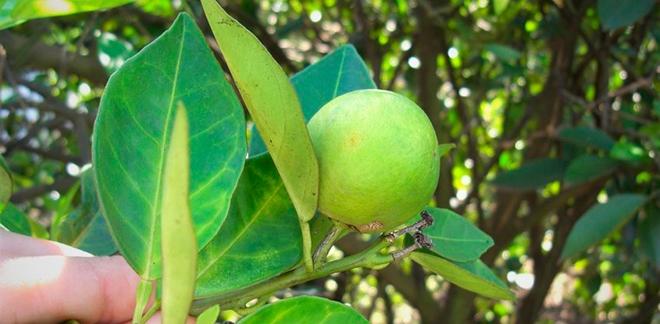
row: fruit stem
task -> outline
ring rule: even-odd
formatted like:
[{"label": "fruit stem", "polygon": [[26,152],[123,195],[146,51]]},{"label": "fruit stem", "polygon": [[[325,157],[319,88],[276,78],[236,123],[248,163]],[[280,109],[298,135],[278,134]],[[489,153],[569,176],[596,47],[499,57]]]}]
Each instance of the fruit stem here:
[{"label": "fruit stem", "polygon": [[414,233],[420,231],[420,230],[432,225],[434,220],[430,214],[426,210],[422,210],[421,215],[422,219],[411,225],[385,235],[385,239],[391,243],[397,238],[408,233]]},{"label": "fruit stem", "polygon": [[307,272],[311,273],[314,269],[314,265],[312,257],[312,244],[310,228],[308,222],[300,220],[300,225],[302,234],[303,246],[303,252],[304,266]]},{"label": "fruit stem", "polygon": [[314,264],[315,268],[322,266],[326,261],[329,252],[333,245],[337,240],[345,235],[349,230],[345,227],[340,225],[333,221],[333,226],[329,232],[326,235],[317,248],[313,255]]}]

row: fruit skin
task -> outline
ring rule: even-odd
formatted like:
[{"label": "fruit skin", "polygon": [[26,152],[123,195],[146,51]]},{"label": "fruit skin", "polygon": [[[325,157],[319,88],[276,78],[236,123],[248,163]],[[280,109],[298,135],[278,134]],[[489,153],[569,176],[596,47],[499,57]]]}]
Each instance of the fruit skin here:
[{"label": "fruit skin", "polygon": [[322,107],[309,122],[308,127],[320,168],[319,209],[326,216],[353,227],[361,232],[382,232],[396,228],[417,214],[429,201],[437,185],[440,169],[437,139],[433,127],[425,113],[415,103],[403,96],[389,91],[369,89],[351,92],[335,98]]}]

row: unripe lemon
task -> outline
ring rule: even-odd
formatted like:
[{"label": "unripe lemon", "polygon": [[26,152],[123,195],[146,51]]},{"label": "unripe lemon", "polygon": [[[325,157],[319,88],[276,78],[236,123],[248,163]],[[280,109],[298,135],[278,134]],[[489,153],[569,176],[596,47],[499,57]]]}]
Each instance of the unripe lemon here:
[{"label": "unripe lemon", "polygon": [[320,172],[319,209],[324,215],[351,226],[361,232],[381,232],[393,229],[404,223],[423,209],[430,199],[437,185],[439,174],[439,159],[437,139],[433,127],[425,113],[415,103],[403,96],[389,91],[379,90],[358,90],[335,98],[322,107],[309,122],[308,126],[313,146],[319,161]]}]

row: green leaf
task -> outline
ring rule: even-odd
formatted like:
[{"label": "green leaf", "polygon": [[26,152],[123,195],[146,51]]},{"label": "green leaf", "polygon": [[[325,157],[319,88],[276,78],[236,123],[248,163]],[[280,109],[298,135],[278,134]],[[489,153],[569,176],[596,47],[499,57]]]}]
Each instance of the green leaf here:
[{"label": "green leaf", "polygon": [[493,241],[491,237],[482,231],[468,220],[448,209],[430,208],[425,209],[432,216],[434,221],[432,225],[422,230],[425,235],[431,239],[433,245],[430,250],[445,258],[453,261],[462,262],[472,261],[477,259],[489,248],[493,245]]},{"label": "green leaf", "polygon": [[185,323],[189,313],[195,287],[197,256],[197,242],[192,218],[189,198],[190,176],[189,126],[185,107],[179,102],[173,126],[170,144],[168,148],[163,176],[162,214],[161,225],[161,244],[163,276],[162,281],[162,305],[163,323]]},{"label": "green leaf", "polygon": [[32,19],[75,14],[82,12],[101,10],[124,5],[134,0],[58,0],[6,0],[0,3],[0,29],[11,27]]},{"label": "green leaf", "polygon": [[561,255],[561,259],[566,259],[574,257],[592,245],[607,237],[611,233],[624,224],[647,200],[647,196],[636,194],[619,194],[612,197],[604,204],[597,204],[591,207],[577,222],[569,234]]},{"label": "green leaf", "polygon": [[656,268],[660,269],[660,235],[658,235],[660,232],[660,208],[650,203],[646,209],[646,218],[640,222],[638,227],[639,233],[641,251],[645,254]]},{"label": "green leaf", "polygon": [[30,236],[32,235],[31,225],[28,219],[28,216],[16,208],[13,204],[8,203],[5,208],[0,214],[0,224],[8,230],[12,232]]},{"label": "green leaf", "polygon": [[[366,65],[353,46],[349,44],[340,47],[295,75],[290,80],[294,87],[301,105],[305,122],[309,121],[322,106],[337,96],[359,89],[375,89],[376,85],[373,81]],[[261,137],[258,132],[253,130],[249,148],[250,156],[255,156],[266,152],[266,148]]]},{"label": "green leaf", "polygon": [[301,237],[295,211],[282,182],[269,155],[262,155],[248,161],[240,180],[232,201],[232,206],[226,221],[216,237],[200,252],[198,270],[196,297],[206,297],[242,288],[273,277],[290,269],[301,260],[302,252]]},{"label": "green leaf", "polygon": [[202,0],[203,8],[217,42],[247,108],[260,134],[264,137],[266,146],[282,178],[284,185],[292,200],[301,221],[306,223],[313,217],[317,207],[318,193],[318,164],[304,120],[297,96],[285,73],[255,36],[225,12],[215,0]]},{"label": "green leaf", "polygon": [[[81,175],[80,185],[81,197],[81,203],[76,209],[58,218],[51,229],[53,239],[88,252],[95,255],[110,255],[116,252],[117,248],[114,242],[107,224],[103,216],[100,211],[94,179],[93,170],[88,168]],[[68,194],[61,199],[68,199]]]},{"label": "green leaf", "polygon": [[181,14],[167,31],[124,64],[109,80],[102,99],[93,137],[93,162],[102,210],[123,255],[134,269],[145,279],[160,278],[160,226],[162,186],[162,171],[172,123],[177,104],[181,102],[187,107],[190,130],[190,201],[193,220],[200,249],[212,239],[225,219],[231,197],[243,166],[246,152],[244,115],[239,102],[193,19],[188,14]]},{"label": "green leaf", "polygon": [[492,43],[488,43],[490,44],[486,44],[484,48],[488,51],[494,54],[498,59],[512,63],[518,60],[523,55],[519,51],[509,46],[502,44]]},{"label": "green leaf", "polygon": [[565,162],[559,159],[551,158],[541,158],[526,163],[518,168],[500,173],[490,183],[498,187],[514,190],[533,190],[541,188],[550,183],[562,179],[566,166]]},{"label": "green leaf", "polygon": [[13,188],[13,183],[10,171],[3,157],[0,155],[0,213],[4,209],[8,202],[12,194]]},{"label": "green leaf", "polygon": [[341,303],[323,298],[312,296],[300,296],[279,301],[262,307],[255,312],[241,319],[237,324],[270,324],[286,322],[308,323],[321,324],[348,324],[369,323],[362,315],[352,308]]},{"label": "green leaf", "polygon": [[651,11],[655,4],[655,0],[629,0],[625,1],[619,0],[598,0],[597,9],[599,18],[604,29],[611,30],[630,25],[640,19]]},{"label": "green leaf", "polygon": [[456,147],[456,146],[457,145],[449,143],[451,144],[440,144],[438,145],[437,154],[441,157],[443,156]]},{"label": "green leaf", "polygon": [[559,139],[563,141],[584,147],[590,147],[608,151],[614,146],[614,140],[604,132],[596,128],[584,126],[576,126],[562,129],[559,133]]},{"label": "green leaf", "polygon": [[569,165],[564,176],[564,181],[569,185],[575,185],[591,181],[609,174],[617,168],[617,162],[609,158],[590,155],[583,155],[573,160]]},{"label": "green leaf", "polygon": [[627,163],[634,166],[638,166],[651,161],[648,152],[643,148],[633,143],[626,141],[618,141],[614,146],[610,152],[610,157],[617,160]]},{"label": "green leaf", "polygon": [[493,1],[494,11],[496,15],[498,15],[502,14],[508,5],[509,4],[509,0],[495,0]]},{"label": "green leaf", "polygon": [[448,281],[460,287],[478,294],[482,296],[495,299],[512,300],[515,298],[513,294],[504,282],[497,277],[482,261],[478,260],[467,262],[452,262],[429,252],[420,251],[416,251],[410,254],[411,259],[424,267],[428,270],[438,274]]},{"label": "green leaf", "polygon": [[208,308],[201,313],[196,319],[196,324],[215,324],[217,320],[220,313],[220,309],[219,305],[215,305],[213,306]]}]

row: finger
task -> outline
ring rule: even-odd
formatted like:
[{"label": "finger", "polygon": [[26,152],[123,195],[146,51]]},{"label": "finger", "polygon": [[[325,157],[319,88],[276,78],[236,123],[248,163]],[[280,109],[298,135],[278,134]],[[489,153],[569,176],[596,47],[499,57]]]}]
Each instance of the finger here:
[{"label": "finger", "polygon": [[0,315],[9,322],[50,322],[74,319],[85,323],[108,322],[118,323],[131,319],[135,301],[135,291],[139,278],[128,265],[122,257],[97,257],[31,256],[0,261]]},{"label": "finger", "polygon": [[23,256],[34,256],[53,255],[74,256],[87,257],[92,255],[88,253],[61,243],[26,236],[3,230],[0,230],[0,261],[9,258]]}]

